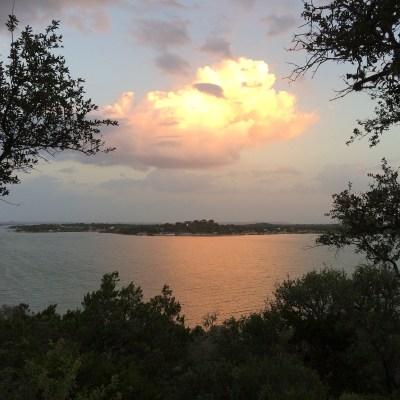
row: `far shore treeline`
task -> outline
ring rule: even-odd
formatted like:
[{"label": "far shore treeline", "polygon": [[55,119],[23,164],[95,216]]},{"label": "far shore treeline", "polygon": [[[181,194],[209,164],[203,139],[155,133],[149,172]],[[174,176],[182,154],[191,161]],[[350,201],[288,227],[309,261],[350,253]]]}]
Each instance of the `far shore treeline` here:
[{"label": "far shore treeline", "polygon": [[318,234],[337,229],[339,224],[282,224],[260,223],[236,224],[220,224],[212,220],[207,220],[206,219],[172,223],[156,224],[127,224],[95,223],[77,223],[57,224],[53,223],[39,224],[24,224],[11,226],[8,228],[20,232],[90,232],[111,233],[133,235],[236,235],[249,235],[254,234],[258,235],[269,234],[292,233],[300,234],[303,233],[313,233]]}]

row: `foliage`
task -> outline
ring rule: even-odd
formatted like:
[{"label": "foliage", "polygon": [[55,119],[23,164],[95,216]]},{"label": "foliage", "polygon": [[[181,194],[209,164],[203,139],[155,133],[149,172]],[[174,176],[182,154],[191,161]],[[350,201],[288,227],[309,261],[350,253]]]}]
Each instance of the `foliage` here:
[{"label": "foliage", "polygon": [[317,243],[340,248],[349,245],[354,245],[357,252],[364,252],[369,260],[378,263],[389,263],[399,278],[400,274],[397,263],[400,257],[400,185],[398,181],[398,172],[388,166],[386,160],[382,160],[382,173],[368,175],[375,180],[369,186],[369,190],[363,193],[353,193],[351,183],[348,189],[333,195],[333,209],[327,215],[341,224],[341,228],[334,231],[327,231],[318,237]]},{"label": "foliage", "polygon": [[275,299],[271,305],[273,312],[280,316],[287,330],[292,329],[292,335],[290,339],[292,345],[299,346],[297,350],[309,366],[318,370],[322,378],[328,381],[330,385],[334,387],[341,384],[347,379],[349,372],[346,368],[345,355],[346,349],[354,338],[353,326],[348,323],[346,310],[347,306],[346,302],[352,303],[351,293],[347,276],[341,271],[325,269],[320,272],[313,271],[300,278],[292,280],[288,279],[275,289]]},{"label": "foliage", "polygon": [[323,381],[327,383],[332,393],[337,397],[342,393],[352,393],[388,396],[398,392],[400,385],[398,374],[400,367],[400,287],[394,274],[389,270],[367,265],[357,267],[351,279],[341,271],[325,269],[320,272],[311,272],[298,279],[288,279],[276,288],[275,297],[271,304],[272,311],[276,313],[288,329],[292,330],[290,342],[308,367],[315,368]]},{"label": "foliage", "polygon": [[343,96],[350,92],[361,91],[367,92],[377,103],[375,111],[375,117],[358,122],[360,128],[355,128],[349,142],[354,141],[357,137],[369,136],[370,145],[374,146],[379,142],[380,136],[392,126],[399,123],[400,99],[399,81],[400,73],[400,42],[398,33],[400,28],[400,1],[386,0],[335,0],[327,2],[322,2],[303,0],[304,8],[302,14],[305,31],[294,36],[292,50],[304,50],[309,54],[305,64],[300,66],[296,65],[291,77],[294,79],[310,70],[315,73],[321,65],[328,62],[345,63],[349,71],[344,78],[345,88],[339,92],[338,97]]},{"label": "foliage", "polygon": [[141,290],[132,284],[117,289],[118,274],[114,272],[103,277],[100,289],[85,296],[82,310],[69,311],[61,318],[55,311],[55,305],[37,314],[31,312],[26,304],[15,307],[3,306],[0,318],[0,398],[14,399],[88,399],[154,398],[155,394],[169,390],[166,385],[175,369],[184,362],[189,338],[189,333],[180,314],[180,306],[167,286],[158,295],[144,302]]},{"label": "foliage", "polygon": [[97,109],[96,105],[84,98],[83,80],[71,78],[63,56],[57,54],[61,46],[62,36],[56,34],[59,26],[59,21],[53,21],[44,33],[35,34],[30,26],[26,27],[16,40],[13,36],[17,29],[18,21],[15,16],[11,14],[6,25],[12,37],[7,63],[0,61],[0,197],[9,194],[8,185],[19,183],[19,178],[15,173],[19,171],[28,172],[41,160],[65,150],[77,151],[87,155],[93,155],[100,151],[109,152],[110,148],[105,148],[100,132],[100,126],[118,125],[116,121],[109,120],[89,119],[88,115]]},{"label": "foliage", "polygon": [[180,388],[177,399],[233,399],[241,400],[254,399],[265,400],[269,399],[278,400],[293,400],[301,398],[312,400],[323,400],[327,398],[326,391],[316,373],[303,365],[295,357],[282,356],[265,358],[251,357],[239,364],[222,358],[213,362],[198,363],[182,375],[179,384]]},{"label": "foliage", "polygon": [[311,272],[298,279],[288,279],[276,287],[275,296],[264,311],[210,326],[205,330],[198,326],[192,329],[185,327],[179,305],[167,286],[159,294],[145,302],[140,289],[132,284],[118,288],[118,273],[105,274],[98,290],[84,296],[82,309],[70,311],[60,317],[53,305],[38,313],[32,313],[27,305],[3,306],[0,312],[0,399],[117,400],[134,399],[225,399],[234,400],[260,399],[289,400],[300,399],[398,399],[400,362],[400,287],[392,271],[374,266],[359,266],[351,277],[340,271],[327,269]]}]

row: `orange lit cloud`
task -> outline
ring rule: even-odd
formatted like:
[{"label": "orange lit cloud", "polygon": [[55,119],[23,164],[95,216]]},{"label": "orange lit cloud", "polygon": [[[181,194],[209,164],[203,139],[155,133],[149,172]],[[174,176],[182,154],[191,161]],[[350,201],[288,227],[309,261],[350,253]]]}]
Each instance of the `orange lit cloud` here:
[{"label": "orange lit cloud", "polygon": [[144,99],[136,103],[133,92],[124,93],[115,104],[103,107],[102,112],[109,117],[119,119],[120,127],[106,135],[107,145],[118,147],[115,153],[107,155],[108,163],[135,164],[139,162],[145,165],[164,168],[207,168],[228,164],[238,160],[242,149],[262,146],[269,142],[287,140],[303,134],[317,118],[315,114],[299,112],[296,108],[296,97],[288,92],[274,90],[275,76],[270,73],[265,62],[241,58],[237,60],[225,60],[218,64],[200,68],[192,82],[174,91],[166,92],[157,91],[149,92]]}]

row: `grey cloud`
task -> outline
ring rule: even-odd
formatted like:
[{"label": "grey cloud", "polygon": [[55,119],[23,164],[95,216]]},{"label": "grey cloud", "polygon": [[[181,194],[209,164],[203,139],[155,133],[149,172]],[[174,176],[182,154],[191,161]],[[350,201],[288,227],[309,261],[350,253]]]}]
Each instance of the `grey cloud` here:
[{"label": "grey cloud", "polygon": [[150,188],[162,192],[176,193],[199,192],[211,189],[213,178],[209,175],[199,175],[182,171],[176,171],[157,169],[150,173],[143,179],[131,179],[127,178],[123,179],[114,179],[103,183],[99,186],[109,189],[126,189],[138,187]]},{"label": "grey cloud", "polygon": [[[75,27],[84,31],[89,31],[106,32],[109,28],[111,23],[107,11],[108,6],[122,5],[126,0],[85,0],[84,2],[80,0],[71,0],[67,2],[63,0],[16,0],[14,6],[14,13],[20,21],[20,26],[42,24],[48,24],[54,19]],[[13,6],[13,0],[2,0],[2,9],[6,10],[0,20],[0,30],[5,30],[4,23],[7,15],[11,14]]]},{"label": "grey cloud", "polygon": [[270,172],[273,174],[280,175],[286,175],[297,176],[301,175],[301,172],[295,168],[294,167],[286,166],[279,166]]},{"label": "grey cloud", "polygon": [[92,165],[94,164],[101,167],[106,167],[116,165],[128,165],[132,168],[138,171],[145,171],[149,170],[149,166],[136,157],[132,157],[132,155],[128,153],[123,151],[123,147],[119,147],[114,151],[109,153],[105,153],[101,152],[97,153],[95,157],[89,157],[82,154],[78,152],[73,153],[71,152],[66,152],[57,157],[61,160],[69,160],[79,162],[79,163]]},{"label": "grey cloud", "polygon": [[145,0],[147,1],[139,0],[136,2],[139,3],[143,5],[149,4],[153,7],[157,7],[158,9],[161,7],[181,8],[185,8],[187,7],[179,2],[180,1],[174,0],[152,0],[154,1]]},{"label": "grey cloud", "polygon": [[[209,155],[203,154],[202,156],[190,154],[186,155],[184,154],[179,158],[175,158],[164,155],[151,154],[147,155],[139,155],[135,158],[144,165],[165,169],[212,169],[216,167],[219,167],[236,162],[240,157],[239,149],[234,149],[219,157],[214,154]],[[121,162],[117,160],[116,164]]]},{"label": "grey cloud", "polygon": [[160,11],[160,9],[186,9],[190,7],[176,0],[145,0],[147,1],[139,0],[131,0],[131,4],[135,12],[140,12],[144,13],[149,12]]},{"label": "grey cloud", "polygon": [[171,21],[166,21],[145,19],[136,21],[137,27],[131,32],[137,41],[143,44],[151,46],[157,49],[165,49],[170,46],[179,45],[183,45],[191,41],[190,40],[187,30],[187,23],[181,20]]},{"label": "grey cloud", "polygon": [[208,83],[197,83],[193,85],[198,91],[220,98],[224,98],[224,94],[223,89],[222,87],[216,84]]},{"label": "grey cloud", "polygon": [[335,165],[331,164],[324,167],[324,168],[317,176],[315,180],[317,181],[319,190],[324,193],[329,194],[338,193],[346,189],[347,189],[349,181],[353,184],[353,188],[357,191],[366,189],[370,180],[367,175],[366,167],[356,164],[339,164]]},{"label": "grey cloud", "polygon": [[59,168],[58,172],[63,173],[69,174],[73,174],[77,172],[78,171],[77,168],[73,167],[68,167],[60,169]]},{"label": "grey cloud", "polygon": [[283,34],[287,32],[297,25],[297,19],[292,15],[287,14],[285,15],[270,15],[262,20],[267,26],[267,36],[277,36]]},{"label": "grey cloud", "polygon": [[276,168],[269,170],[255,170],[251,171],[251,175],[256,178],[257,178],[274,175],[282,175],[297,176],[301,175],[301,172],[295,168],[290,166],[277,166]]},{"label": "grey cloud", "polygon": [[17,207],[7,206],[7,208],[3,207],[0,211],[0,220],[7,220],[30,221],[34,220],[39,221],[47,221],[51,220],[56,221],[64,221],[68,219],[66,216],[66,208],[80,210],[80,200],[75,193],[71,193],[62,189],[62,183],[59,179],[46,175],[42,175],[37,177],[27,176],[23,177],[22,183],[13,187],[10,195],[7,200],[20,205]]},{"label": "grey cloud", "polygon": [[160,5],[164,5],[168,7],[175,7],[180,8],[184,8],[186,7],[179,2],[175,0],[161,0],[160,3]]},{"label": "grey cloud", "polygon": [[185,60],[178,55],[171,53],[164,53],[155,59],[155,63],[158,68],[165,73],[169,74],[180,75],[187,75],[190,68],[190,64]]},{"label": "grey cloud", "polygon": [[122,178],[120,179],[112,179],[107,181],[100,184],[99,187],[107,189],[116,190],[127,189],[135,187],[144,186],[141,184],[142,180],[129,178]]},{"label": "grey cloud", "polygon": [[254,6],[256,2],[256,0],[229,0],[227,1],[236,4],[237,4],[248,10],[252,9]]},{"label": "grey cloud", "polygon": [[215,37],[211,38],[208,38],[205,43],[201,48],[202,51],[213,55],[221,56],[226,58],[230,58],[232,55],[230,48],[230,44],[226,39],[219,37]]},{"label": "grey cloud", "polygon": [[254,180],[257,185],[274,185],[282,181],[283,177],[286,181],[290,177],[294,178],[300,176],[301,172],[295,168],[290,166],[278,166],[273,169],[257,170],[253,170],[249,172],[251,176]]}]

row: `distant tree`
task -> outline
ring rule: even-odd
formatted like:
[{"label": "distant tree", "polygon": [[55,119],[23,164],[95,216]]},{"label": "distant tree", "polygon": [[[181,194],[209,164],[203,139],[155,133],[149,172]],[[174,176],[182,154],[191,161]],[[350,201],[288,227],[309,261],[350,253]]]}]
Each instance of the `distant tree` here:
[{"label": "distant tree", "polygon": [[338,194],[333,194],[333,209],[327,215],[341,224],[340,229],[326,232],[317,238],[317,243],[335,247],[339,249],[349,245],[355,246],[356,252],[364,252],[368,259],[376,263],[390,264],[396,274],[400,278],[399,268],[397,263],[400,258],[400,184],[398,180],[398,172],[388,166],[386,160],[382,160],[382,174],[367,174],[375,180],[369,186],[369,190],[363,193],[356,193],[352,191],[352,186]]},{"label": "distant tree", "polygon": [[302,16],[305,21],[304,27],[305,31],[294,36],[292,50],[305,50],[309,55],[304,65],[296,65],[290,78],[295,79],[311,70],[314,75],[320,66],[328,62],[345,63],[349,71],[344,78],[345,88],[337,93],[341,97],[353,91],[364,91],[370,94],[371,98],[377,101],[377,105],[375,109],[375,117],[358,122],[360,128],[355,128],[349,143],[360,137],[369,136],[370,145],[374,146],[379,142],[380,136],[392,126],[400,123],[400,2],[392,0],[337,0],[326,2],[307,1],[303,0],[304,8]]},{"label": "distant tree", "polygon": [[18,20],[14,15],[10,15],[6,25],[11,35],[10,53],[6,62],[0,61],[0,197],[10,194],[7,186],[21,182],[15,172],[30,172],[40,160],[66,150],[78,151],[86,155],[93,155],[100,151],[107,152],[112,148],[105,148],[100,131],[100,126],[117,125],[117,121],[93,119],[88,118],[89,113],[96,110],[97,106],[84,98],[83,80],[71,78],[63,56],[56,54],[61,46],[62,36],[55,34],[60,24],[54,20],[44,33],[34,34],[30,26],[25,27],[18,38],[13,38],[18,25]]}]

